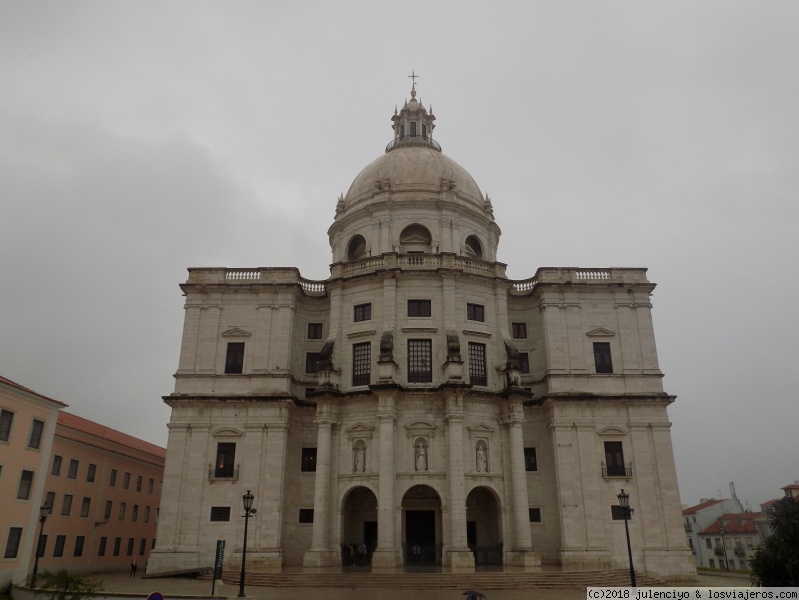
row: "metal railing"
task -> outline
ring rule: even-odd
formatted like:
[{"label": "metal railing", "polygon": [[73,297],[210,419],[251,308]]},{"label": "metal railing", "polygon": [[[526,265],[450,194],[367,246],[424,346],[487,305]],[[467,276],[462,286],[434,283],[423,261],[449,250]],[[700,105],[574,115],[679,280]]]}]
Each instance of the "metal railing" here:
[{"label": "metal railing", "polygon": [[428,145],[440,152],[442,151],[441,147],[431,136],[413,135],[404,135],[406,136],[397,137],[386,145],[386,152],[387,152],[396,147],[407,145]]},{"label": "metal railing", "polygon": [[237,464],[235,468],[231,469],[218,469],[209,463],[208,468],[208,480],[212,482],[219,480],[224,480],[233,481],[238,480],[240,465]]},{"label": "metal railing", "polygon": [[614,465],[610,466],[603,462],[601,464],[602,477],[605,478],[620,477],[627,478],[631,478],[633,470],[631,462],[624,466],[618,466]]}]

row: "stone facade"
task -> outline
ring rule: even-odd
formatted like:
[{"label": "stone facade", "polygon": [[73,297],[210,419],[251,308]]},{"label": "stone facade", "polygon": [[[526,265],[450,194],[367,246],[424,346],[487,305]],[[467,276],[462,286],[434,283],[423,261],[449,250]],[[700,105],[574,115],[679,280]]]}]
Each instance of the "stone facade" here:
[{"label": "stone facade", "polygon": [[453,571],[472,571],[478,563],[535,571],[543,562],[571,568],[621,567],[627,564],[624,524],[611,516],[620,487],[629,491],[636,512],[630,524],[637,567],[671,579],[690,578],[695,572],[684,540],[667,410],[674,398],[663,391],[653,332],[650,297],[654,287],[643,269],[541,268],[529,280],[510,281],[496,255],[500,233],[490,201],[464,169],[443,154],[432,136],[435,118],[413,97],[391,118],[395,134],[384,155],[367,166],[338,201],[329,236],[333,258],[329,279],[309,282],[294,268],[191,269],[182,289],[186,297],[183,340],[174,393],[164,399],[172,408],[158,544],[150,559],[150,571],[211,565],[215,539],[226,539],[226,563],[232,568],[240,562],[243,531],[241,496],[251,489],[258,512],[249,527],[247,557],[250,569],[335,568],[350,562],[349,544],[364,544],[372,570],[394,570],[410,564],[436,564]]}]

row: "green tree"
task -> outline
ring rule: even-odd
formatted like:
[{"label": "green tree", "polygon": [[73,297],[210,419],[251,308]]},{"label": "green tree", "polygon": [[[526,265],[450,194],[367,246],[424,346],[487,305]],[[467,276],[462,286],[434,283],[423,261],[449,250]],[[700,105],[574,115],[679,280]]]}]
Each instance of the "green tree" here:
[{"label": "green tree", "polygon": [[751,580],[753,585],[767,587],[786,587],[799,586],[799,501],[794,498],[786,497],[777,501],[765,511],[772,532],[766,539],[762,545],[757,548],[750,563],[752,573]]},{"label": "green tree", "polygon": [[57,593],[51,597],[57,600],[83,600],[89,597],[99,587],[100,582],[91,579],[87,576],[78,574],[70,574],[67,570],[63,569],[54,573],[46,571],[39,575],[37,586],[46,589],[54,589]]}]

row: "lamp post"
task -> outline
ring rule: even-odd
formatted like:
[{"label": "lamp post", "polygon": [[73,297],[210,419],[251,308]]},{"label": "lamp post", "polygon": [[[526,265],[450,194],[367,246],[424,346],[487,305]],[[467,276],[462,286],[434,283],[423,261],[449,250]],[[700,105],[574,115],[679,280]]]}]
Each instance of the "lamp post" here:
[{"label": "lamp post", "polygon": [[244,588],[245,586],[245,574],[246,552],[248,525],[248,521],[252,514],[256,512],[253,506],[254,497],[249,489],[246,494],[242,496],[244,512],[246,513],[242,516],[245,518],[244,541],[242,551],[242,560],[240,576],[240,581],[238,598],[245,598]]},{"label": "lamp post", "polygon": [[721,545],[722,545],[724,561],[726,569],[729,573],[729,562],[727,558],[726,548],[725,541],[725,535],[723,518],[719,518],[719,530],[721,537]]},{"label": "lamp post", "polygon": [[40,516],[39,520],[40,524],[40,530],[37,542],[34,565],[31,580],[31,588],[35,588],[38,571],[38,560],[39,560],[43,531],[43,527],[49,512],[49,507],[46,502],[40,507]]},{"label": "lamp post", "polygon": [[628,522],[634,510],[629,505],[629,494],[625,494],[623,488],[617,497],[622,511],[624,520],[629,562],[631,585],[633,587],[637,587],[632,555]]}]

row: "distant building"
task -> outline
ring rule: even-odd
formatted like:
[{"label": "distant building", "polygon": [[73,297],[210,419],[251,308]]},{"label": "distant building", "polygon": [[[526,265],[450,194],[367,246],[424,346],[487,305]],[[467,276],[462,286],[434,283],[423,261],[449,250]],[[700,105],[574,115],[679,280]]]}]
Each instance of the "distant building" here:
[{"label": "distant building", "polygon": [[684,527],[687,542],[694,555],[697,566],[703,566],[707,560],[708,549],[700,542],[699,534],[712,523],[718,519],[722,514],[730,512],[744,512],[743,507],[737,497],[727,499],[704,499],[700,504],[687,508],[682,511]]},{"label": "distant building", "polygon": [[[226,540],[226,567],[240,565],[243,538],[242,495],[251,489],[259,513],[249,526],[247,557],[251,569],[334,568],[349,560],[348,543],[364,544],[373,569],[391,571],[422,564],[465,573],[485,564],[532,571],[547,563],[574,569],[627,567],[627,546],[617,496],[624,487],[635,510],[630,531],[636,568],[673,580],[695,577],[695,568],[681,530],[679,497],[667,409],[675,398],[664,391],[655,343],[651,299],[655,287],[642,268],[540,268],[527,280],[509,280],[497,255],[500,233],[491,201],[464,168],[444,154],[432,136],[435,118],[411,91],[411,99],[391,117],[392,136],[384,152],[356,176],[346,195],[339,197],[328,236],[333,256],[328,280],[306,281],[295,268],[196,268],[181,286],[186,300],[182,345],[174,392],[165,398],[171,409],[163,511],[151,568],[164,571],[212,565],[215,539]],[[502,117],[481,99],[469,123],[475,132],[496,129]],[[532,270],[529,253],[516,258]],[[569,225],[564,223],[563,244],[569,244]],[[548,227],[557,225],[543,221],[529,228]]]},{"label": "distant building", "polygon": [[742,512],[722,515],[699,533],[700,544],[702,551],[702,562],[699,566],[712,569],[731,570],[748,570],[751,557],[755,549],[762,541],[757,528],[757,521],[763,513]]},{"label": "distant building", "polygon": [[143,571],[155,540],[166,451],[162,448],[83,418],[60,411],[66,404],[42,396],[0,377],[0,505],[0,530],[5,536],[5,557],[0,566],[0,585],[23,581],[31,572],[34,561],[34,548],[39,538],[39,507],[46,503],[49,509],[39,550],[39,570],[102,571],[125,569],[135,555]]}]

